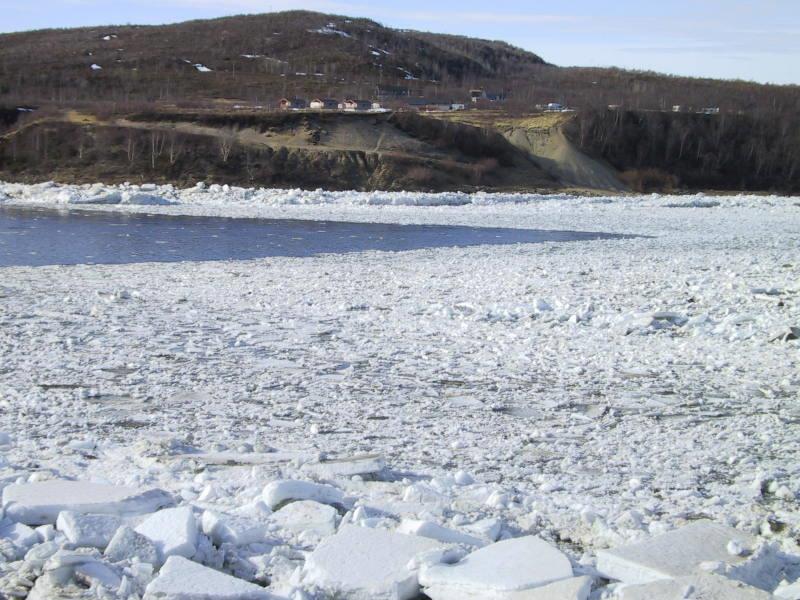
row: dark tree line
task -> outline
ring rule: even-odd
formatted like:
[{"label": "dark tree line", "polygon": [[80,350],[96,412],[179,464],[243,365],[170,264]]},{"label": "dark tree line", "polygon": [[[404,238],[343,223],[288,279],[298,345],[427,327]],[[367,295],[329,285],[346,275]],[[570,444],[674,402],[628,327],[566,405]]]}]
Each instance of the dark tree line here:
[{"label": "dark tree line", "polygon": [[606,160],[619,170],[627,173],[630,182],[636,187],[642,188],[671,186],[733,190],[771,190],[789,193],[800,191],[800,126],[796,116],[775,113],[702,115],[599,109],[580,111],[568,128],[569,137],[583,150]]}]

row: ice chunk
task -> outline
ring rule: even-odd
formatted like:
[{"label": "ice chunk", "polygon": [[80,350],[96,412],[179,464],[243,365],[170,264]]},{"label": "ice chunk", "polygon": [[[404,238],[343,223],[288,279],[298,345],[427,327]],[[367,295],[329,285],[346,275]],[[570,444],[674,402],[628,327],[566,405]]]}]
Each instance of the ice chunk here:
[{"label": "ice chunk", "polygon": [[26,525],[20,523],[16,523],[6,520],[0,521],[0,538],[9,540],[20,548],[26,550],[39,543],[40,539],[36,531]]},{"label": "ice chunk", "polygon": [[92,561],[78,565],[75,569],[74,575],[76,580],[90,586],[94,581],[110,589],[118,589],[121,583],[121,577],[117,572],[107,565],[98,561]]},{"label": "ice chunk", "polygon": [[796,600],[800,599],[800,581],[798,581],[790,584],[785,582],[778,586],[773,592],[773,597],[782,600]]},{"label": "ice chunk", "polygon": [[281,480],[269,483],[264,489],[262,494],[264,502],[273,510],[289,502],[300,500],[313,500],[325,504],[342,504],[344,497],[342,491],[332,486],[328,485],[296,480]]},{"label": "ice chunk", "polygon": [[420,591],[416,573],[409,569],[409,562],[419,554],[440,547],[440,543],[430,539],[349,525],[342,527],[337,534],[324,540],[308,558],[304,570],[306,583],[319,586],[333,593],[339,593],[350,600],[408,600],[417,596]]},{"label": "ice chunk", "polygon": [[212,511],[205,511],[202,516],[201,523],[203,532],[210,537],[214,544],[219,546],[226,542],[238,546],[266,541],[268,524],[259,522],[245,517],[220,513]]},{"label": "ice chunk", "polygon": [[80,481],[53,480],[48,481],[11,485],[3,489],[2,503],[6,514],[12,520],[30,525],[38,525],[55,523],[61,510],[87,514],[112,514],[124,516],[145,514],[173,504],[173,498],[161,489],[153,489],[143,492],[132,488]]},{"label": "ice chunk", "polygon": [[502,530],[503,522],[497,518],[486,518],[465,526],[465,529],[489,541],[495,542],[499,537]]},{"label": "ice chunk", "polygon": [[431,521],[425,521],[408,519],[404,519],[396,530],[400,533],[425,537],[440,541],[444,543],[464,544],[470,546],[480,547],[484,546],[486,542],[478,538],[439,525]]},{"label": "ice chunk", "polygon": [[127,526],[122,526],[116,532],[111,539],[105,550],[104,554],[110,561],[115,562],[137,558],[141,562],[155,565],[159,563],[159,559],[158,550],[155,545],[150,539]]},{"label": "ice chunk", "polygon": [[56,523],[57,529],[63,533],[69,541],[79,547],[94,547],[101,550],[105,549],[116,531],[122,524],[122,520],[118,517],[111,515],[86,515],[69,511],[62,511],[59,515]]},{"label": "ice chunk", "polygon": [[689,575],[703,562],[714,561],[721,561],[734,564],[744,561],[743,557],[731,555],[727,549],[729,542],[734,541],[745,547],[752,547],[754,542],[752,537],[739,531],[707,521],[697,521],[681,528],[641,542],[626,546],[598,552],[597,568],[600,573],[609,578],[633,584],[640,584],[662,579],[667,579]]},{"label": "ice chunk", "polygon": [[143,535],[153,541],[159,551],[161,558],[165,559],[172,556],[182,556],[190,559],[195,553],[197,549],[198,528],[196,519],[190,507],[180,507],[162,510],[153,514],[136,527],[135,531]]},{"label": "ice chunk", "polygon": [[349,458],[349,459],[328,460],[317,463],[308,463],[302,466],[302,471],[310,474],[320,479],[332,479],[350,477],[357,475],[363,476],[368,475],[374,475],[381,472],[385,467],[385,462],[382,457],[374,455]]},{"label": "ice chunk", "polygon": [[705,600],[767,600],[773,596],[768,593],[740,582],[732,580],[712,574],[699,572],[693,575],[664,580],[654,581],[649,583],[625,586],[621,589],[618,596],[620,600],[670,600],[688,598],[701,598]]},{"label": "ice chunk", "polygon": [[310,532],[322,537],[332,535],[336,530],[338,515],[337,511],[330,506],[309,500],[290,503],[273,514],[271,520],[282,529],[296,533]]},{"label": "ice chunk", "polygon": [[585,576],[561,580],[539,587],[519,591],[501,592],[496,591],[488,594],[484,591],[454,590],[447,586],[426,588],[425,593],[432,600],[587,600],[591,591],[592,578]]},{"label": "ice chunk", "polygon": [[526,590],[573,577],[573,571],[569,559],[559,550],[535,536],[528,536],[495,543],[474,552],[455,565],[437,565],[421,569],[420,581],[429,596],[428,588],[434,589],[438,595],[434,600],[462,597],[466,594],[478,596],[502,598],[504,594]]},{"label": "ice chunk", "polygon": [[279,600],[277,596],[271,594],[261,587],[201,565],[182,557],[173,556],[168,559],[156,578],[148,585],[145,591],[144,600]]}]

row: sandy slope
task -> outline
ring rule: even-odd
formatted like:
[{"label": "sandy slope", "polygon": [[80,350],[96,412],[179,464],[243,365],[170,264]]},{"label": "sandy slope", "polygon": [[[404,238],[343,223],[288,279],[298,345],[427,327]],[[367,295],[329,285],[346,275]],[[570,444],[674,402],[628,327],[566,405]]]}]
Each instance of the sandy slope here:
[{"label": "sandy slope", "polygon": [[536,163],[565,186],[606,191],[628,191],[627,187],[619,181],[613,169],[601,161],[592,158],[579,151],[566,137],[559,126],[545,129],[523,128],[514,128],[504,134],[517,147],[529,153]]}]

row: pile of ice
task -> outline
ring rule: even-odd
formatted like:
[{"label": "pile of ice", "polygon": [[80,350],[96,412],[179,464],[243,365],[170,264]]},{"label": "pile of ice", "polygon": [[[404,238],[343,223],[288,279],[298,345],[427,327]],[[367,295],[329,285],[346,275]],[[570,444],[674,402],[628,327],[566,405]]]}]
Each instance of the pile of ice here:
[{"label": "pile of ice", "polygon": [[[481,494],[487,488],[461,472],[448,481],[392,482],[382,462],[355,460],[330,464],[323,481],[288,479],[258,483],[258,469],[251,470],[246,491],[231,497],[210,485],[208,471],[194,477],[204,491],[195,497],[185,493],[175,497],[159,489],[140,489],[93,482],[62,480],[4,480],[0,526],[0,598],[81,598],[165,600],[246,600],[293,599],[411,600],[423,594],[432,600],[587,600],[590,596],[625,600],[683,598],[689,589],[716,598],[799,598],[800,555],[788,553],[777,545],[743,531],[707,521],[696,521],[659,535],[598,552],[596,556],[568,554],[557,547],[548,531],[524,530],[501,519],[483,519],[477,505],[470,508],[463,499]],[[484,505],[514,502],[494,494],[484,500]],[[464,492],[459,503],[448,501],[455,487]]]},{"label": "pile of ice", "polygon": [[400,192],[364,192],[261,188],[244,188],[235,186],[199,183],[192,188],[178,189],[172,185],[128,184],[109,186],[101,184],[61,185],[50,182],[33,185],[0,183],[0,195],[5,194],[15,203],[49,205],[78,204],[119,204],[140,205],[169,204],[189,206],[281,206],[304,205],[371,206],[491,206],[509,204],[540,204],[546,206],[568,200],[571,205],[601,206],[611,203],[633,207],[687,208],[726,209],[741,207],[769,207],[792,201],[786,198],[745,195],[721,197],[707,197],[702,194],[691,196],[664,196],[657,194],[645,196],[585,197],[562,194],[478,193],[444,192],[440,193]]}]

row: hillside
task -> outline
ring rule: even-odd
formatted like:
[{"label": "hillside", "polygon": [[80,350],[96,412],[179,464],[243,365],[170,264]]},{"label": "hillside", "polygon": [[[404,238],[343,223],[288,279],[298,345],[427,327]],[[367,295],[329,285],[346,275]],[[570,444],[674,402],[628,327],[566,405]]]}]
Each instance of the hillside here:
[{"label": "hillside", "polygon": [[409,190],[432,191],[454,190],[531,191],[557,188],[558,181],[496,131],[422,117],[414,113],[349,114],[337,113],[263,113],[233,114],[225,112],[151,111],[104,118],[91,114],[69,111],[30,119],[0,138],[0,180],[34,182],[53,180],[68,183],[160,182],[188,186],[201,181],[255,186],[371,190]]},{"label": "hillside", "polygon": [[[152,26],[113,26],[0,34],[0,177],[33,181],[51,176],[65,181],[151,179],[181,183],[215,177],[226,182],[370,189],[449,189],[534,190],[553,186],[610,191],[766,190],[795,193],[800,187],[800,87],[679,77],[615,69],[556,67],[537,55],[503,42],[389,28],[370,20],[302,11],[294,11]],[[432,114],[423,127],[407,127],[413,118],[401,115],[357,118],[304,113],[298,117],[270,113],[281,97],[368,98],[403,112],[415,103],[464,102],[471,111]],[[166,135],[181,135],[184,158],[170,165],[143,158],[144,150]],[[473,88],[502,95],[502,102],[472,105],[467,98]],[[558,115],[553,123],[535,107],[554,101],[577,111]],[[254,153],[274,152],[256,176],[250,162]],[[233,136],[232,159],[219,160],[219,144]],[[474,151],[465,153],[464,140],[479,140]],[[516,168],[509,167],[508,151],[513,149]],[[696,114],[710,108],[712,115]]]},{"label": "hillside", "polygon": [[0,36],[0,96],[16,102],[161,101],[232,99],[264,104],[288,94],[365,96],[432,93],[439,89],[498,83],[528,74],[532,68],[545,63],[540,57],[505,43],[390,29],[370,20],[299,11],[224,18],[161,26],[117,26],[25,32]]}]

